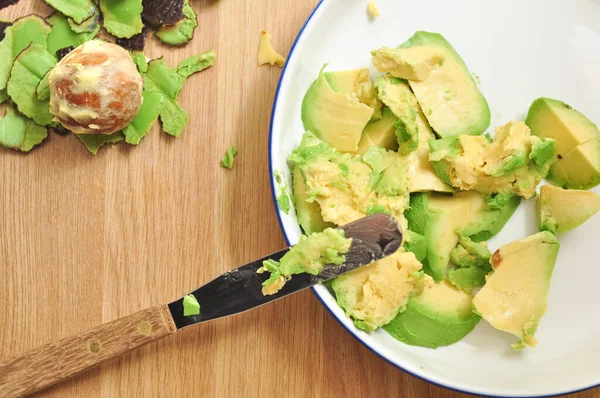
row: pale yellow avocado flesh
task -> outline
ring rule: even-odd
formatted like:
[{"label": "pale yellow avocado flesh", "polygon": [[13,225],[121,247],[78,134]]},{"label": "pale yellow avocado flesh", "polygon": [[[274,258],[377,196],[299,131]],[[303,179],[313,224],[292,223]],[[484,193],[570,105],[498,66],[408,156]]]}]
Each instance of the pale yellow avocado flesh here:
[{"label": "pale yellow avocado flesh", "polygon": [[409,192],[425,192],[430,191],[452,193],[454,189],[449,185],[443,182],[438,175],[429,159],[429,147],[428,140],[436,138],[430,129],[419,129],[419,144],[416,150],[405,156],[407,160],[407,176]]},{"label": "pale yellow avocado flesh", "polygon": [[563,233],[573,229],[579,226],[585,222],[600,210],[600,195],[590,191],[576,190],[567,190],[549,185],[545,185],[540,188],[540,194],[538,198],[538,208],[540,220],[540,228],[555,233]]},{"label": "pale yellow avocado flesh", "polygon": [[561,186],[572,189],[590,189],[600,184],[600,136],[591,140],[576,147],[557,160],[550,168],[548,179],[554,183]]},{"label": "pale yellow avocado flesh", "polygon": [[398,147],[398,144],[395,133],[395,128],[394,124],[397,120],[397,119],[388,107],[387,107],[382,110],[382,115],[381,119],[370,122],[365,128],[358,146],[357,154],[362,155],[372,146],[380,146],[387,150],[397,151]]},{"label": "pale yellow avocado flesh", "polygon": [[491,117],[489,107],[485,98],[480,91],[470,72],[462,59],[446,39],[440,34],[422,31],[418,31],[398,48],[406,49],[416,47],[425,47],[442,52],[444,56],[423,81],[409,80],[410,85],[433,130],[441,137],[456,136],[460,134],[478,135],[484,132],[489,126]]},{"label": "pale yellow avocado flesh", "polygon": [[551,232],[541,232],[536,234],[500,247],[493,255],[491,261],[494,272],[486,277],[486,285],[474,296],[473,303],[476,311],[495,328],[515,335],[521,340],[513,346],[515,348],[523,348],[527,346],[534,346],[538,343],[534,336],[538,324],[547,307],[547,295],[553,270],[559,250],[559,242]]},{"label": "pale yellow avocado flesh", "polygon": [[316,232],[320,232],[329,227],[333,227],[333,224],[324,221],[321,215],[321,210],[319,204],[316,202],[307,202],[306,185],[303,177],[300,171],[299,167],[295,166],[293,173],[293,191],[295,199],[295,206],[297,218],[306,235]]},{"label": "pale yellow avocado flesh", "polygon": [[[447,177],[454,187],[464,190],[474,190],[487,194],[498,193],[515,194],[528,198],[534,197],[536,187],[544,176],[542,172],[536,172],[532,167],[528,156],[531,152],[534,144],[541,140],[538,136],[532,136],[526,124],[520,121],[514,121],[496,128],[496,138],[490,144],[484,136],[459,135],[458,138],[463,152],[456,157],[447,157],[443,161],[448,163]],[[504,166],[512,156],[525,156],[524,164],[507,172],[502,171]],[[432,152],[430,159],[437,160]]]},{"label": "pale yellow avocado flesh", "polygon": [[555,139],[555,152],[557,156],[563,156],[577,146],[583,144],[596,137],[599,133],[598,128],[588,119],[570,106],[561,101],[541,97],[537,99],[532,103],[527,116],[526,123],[530,128],[533,134],[541,137]]},{"label": "pale yellow avocado flesh", "polygon": [[312,132],[330,146],[342,152],[356,152],[364,128],[370,119],[374,112],[372,108],[360,102],[357,96],[334,91],[330,86],[325,77],[322,69],[318,77],[308,90],[303,100],[302,107],[302,118],[305,129]]},{"label": "pale yellow avocado flesh", "polygon": [[373,109],[373,114],[370,120],[377,120],[381,118],[381,112],[382,104],[378,97],[377,92],[370,77],[369,71],[366,67],[361,69],[347,70],[328,72],[325,73],[325,77],[330,86],[335,92],[344,93],[350,95],[355,95],[361,103],[367,105]]},{"label": "pale yellow avocado flesh", "polygon": [[404,309],[411,296],[420,293],[424,286],[430,286],[432,282],[431,278],[426,275],[418,274],[422,267],[421,263],[417,261],[413,253],[400,251],[381,260],[342,275],[336,278],[332,284],[339,305],[345,310],[346,314],[354,319],[356,326],[364,330],[371,331],[390,322],[398,313]]},{"label": "pale yellow avocado flesh", "polygon": [[[441,192],[452,192],[452,188],[441,180],[438,176],[429,160],[429,149],[428,140],[435,137],[414,95],[406,82],[392,82],[392,76],[387,75],[380,78],[379,95],[383,103],[387,105],[394,115],[406,125],[413,125],[412,129],[418,130],[418,147],[407,155],[401,155],[407,162],[408,167],[407,172],[408,188],[410,192],[436,191]],[[395,128],[392,124],[391,128]]]},{"label": "pale yellow avocado flesh", "polygon": [[406,48],[400,48],[394,49],[385,46],[377,50],[372,51],[372,57],[371,62],[376,67],[379,72],[388,72],[393,76],[399,78],[416,81],[422,81],[426,79],[435,67],[439,65],[444,56],[444,51],[440,49],[431,47],[417,46]]},{"label": "pale yellow avocado flesh", "polygon": [[285,62],[285,58],[273,48],[270,35],[267,31],[262,31],[259,39],[258,52],[258,66],[266,64],[275,65],[282,67]]}]

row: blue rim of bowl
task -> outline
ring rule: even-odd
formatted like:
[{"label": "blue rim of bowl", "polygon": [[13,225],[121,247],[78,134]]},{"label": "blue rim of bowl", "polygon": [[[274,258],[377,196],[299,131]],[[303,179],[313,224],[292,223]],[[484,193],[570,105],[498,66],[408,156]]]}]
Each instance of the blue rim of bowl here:
[{"label": "blue rim of bowl", "polygon": [[[586,391],[600,386],[600,383],[579,389],[561,392],[549,395],[543,395],[507,396],[477,393],[472,391],[464,390],[435,381],[414,373],[406,369],[378,352],[358,336],[337,317],[316,291],[313,286],[311,289],[313,293],[333,318],[352,336],[372,353],[391,365],[412,376],[437,386],[457,392],[464,393],[476,396],[493,397],[527,398],[550,397],[554,397]],[[272,156],[273,123],[277,105],[277,101],[281,86],[288,64],[286,61],[280,75],[273,102],[269,130],[268,155],[268,162],[272,200],[280,228],[288,247],[290,242],[286,233],[277,201],[275,182],[273,171]],[[325,0],[320,0],[309,15],[299,31],[292,45],[288,54],[287,60],[291,58],[294,52],[296,46],[306,27]]]}]

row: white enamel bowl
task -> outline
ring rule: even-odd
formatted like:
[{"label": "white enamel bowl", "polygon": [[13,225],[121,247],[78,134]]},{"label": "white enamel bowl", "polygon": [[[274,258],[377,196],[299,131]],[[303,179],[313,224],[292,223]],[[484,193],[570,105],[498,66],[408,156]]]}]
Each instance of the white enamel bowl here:
[{"label": "white enamel bowl", "polygon": [[[461,55],[472,72],[480,77],[480,87],[489,102],[492,113],[491,128],[513,120],[523,120],[531,101],[540,96],[562,99],[600,124],[600,0],[451,0],[422,0],[416,1],[376,0],[382,16],[372,20],[366,12],[367,0],[323,0],[309,17],[291,49],[274,101],[269,146],[271,172],[281,170],[291,184],[286,158],[298,144],[304,131],[300,115],[302,97],[324,63],[329,63],[328,71],[370,66],[370,51],[383,45],[395,47],[419,29],[442,33]],[[348,332],[386,361],[416,376],[445,387],[475,394],[502,396],[545,396],[582,390],[600,384],[600,232],[600,214],[579,228],[560,236],[561,248],[551,284],[548,309],[541,322],[536,336],[540,342],[537,348],[516,352],[509,348],[516,338],[495,330],[482,320],[472,333],[457,344],[435,350],[405,345],[380,330],[370,334],[357,330],[322,285],[313,290],[323,304]],[[524,202],[500,234],[489,243],[492,250],[503,244],[536,232],[535,199]],[[293,214],[287,215],[277,210],[283,232],[290,243],[298,242],[301,232]]]}]

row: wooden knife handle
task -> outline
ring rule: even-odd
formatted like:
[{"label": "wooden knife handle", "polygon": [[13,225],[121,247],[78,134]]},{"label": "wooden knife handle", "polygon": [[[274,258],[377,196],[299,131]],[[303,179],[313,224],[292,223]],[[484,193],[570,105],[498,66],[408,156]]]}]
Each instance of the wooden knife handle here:
[{"label": "wooden knife handle", "polygon": [[104,361],[176,332],[176,328],[167,305],[163,304],[127,316],[94,328],[86,332],[73,336],[65,338],[56,343],[44,345],[0,364],[0,396],[19,397],[33,393],[95,366]]}]

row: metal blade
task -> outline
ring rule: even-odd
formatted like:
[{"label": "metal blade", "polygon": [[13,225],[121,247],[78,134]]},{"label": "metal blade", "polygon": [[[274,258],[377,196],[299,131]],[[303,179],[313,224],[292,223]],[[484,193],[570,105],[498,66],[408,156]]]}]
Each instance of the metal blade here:
[{"label": "metal blade", "polygon": [[169,304],[172,317],[178,329],[186,326],[243,312],[292,294],[387,256],[397,251],[402,242],[402,232],[394,217],[384,214],[376,214],[339,227],[345,231],[345,237],[353,239],[349,252],[345,254],[346,261],[340,265],[327,264],[319,275],[302,274],[293,275],[280,291],[273,295],[262,295],[262,283],[269,277],[268,273],[260,274],[256,272],[262,265],[263,261],[268,259],[279,260],[289,251],[289,247],[265,257],[230,271],[213,280],[192,292],[200,304],[201,314],[194,316],[183,316],[183,297]]}]

